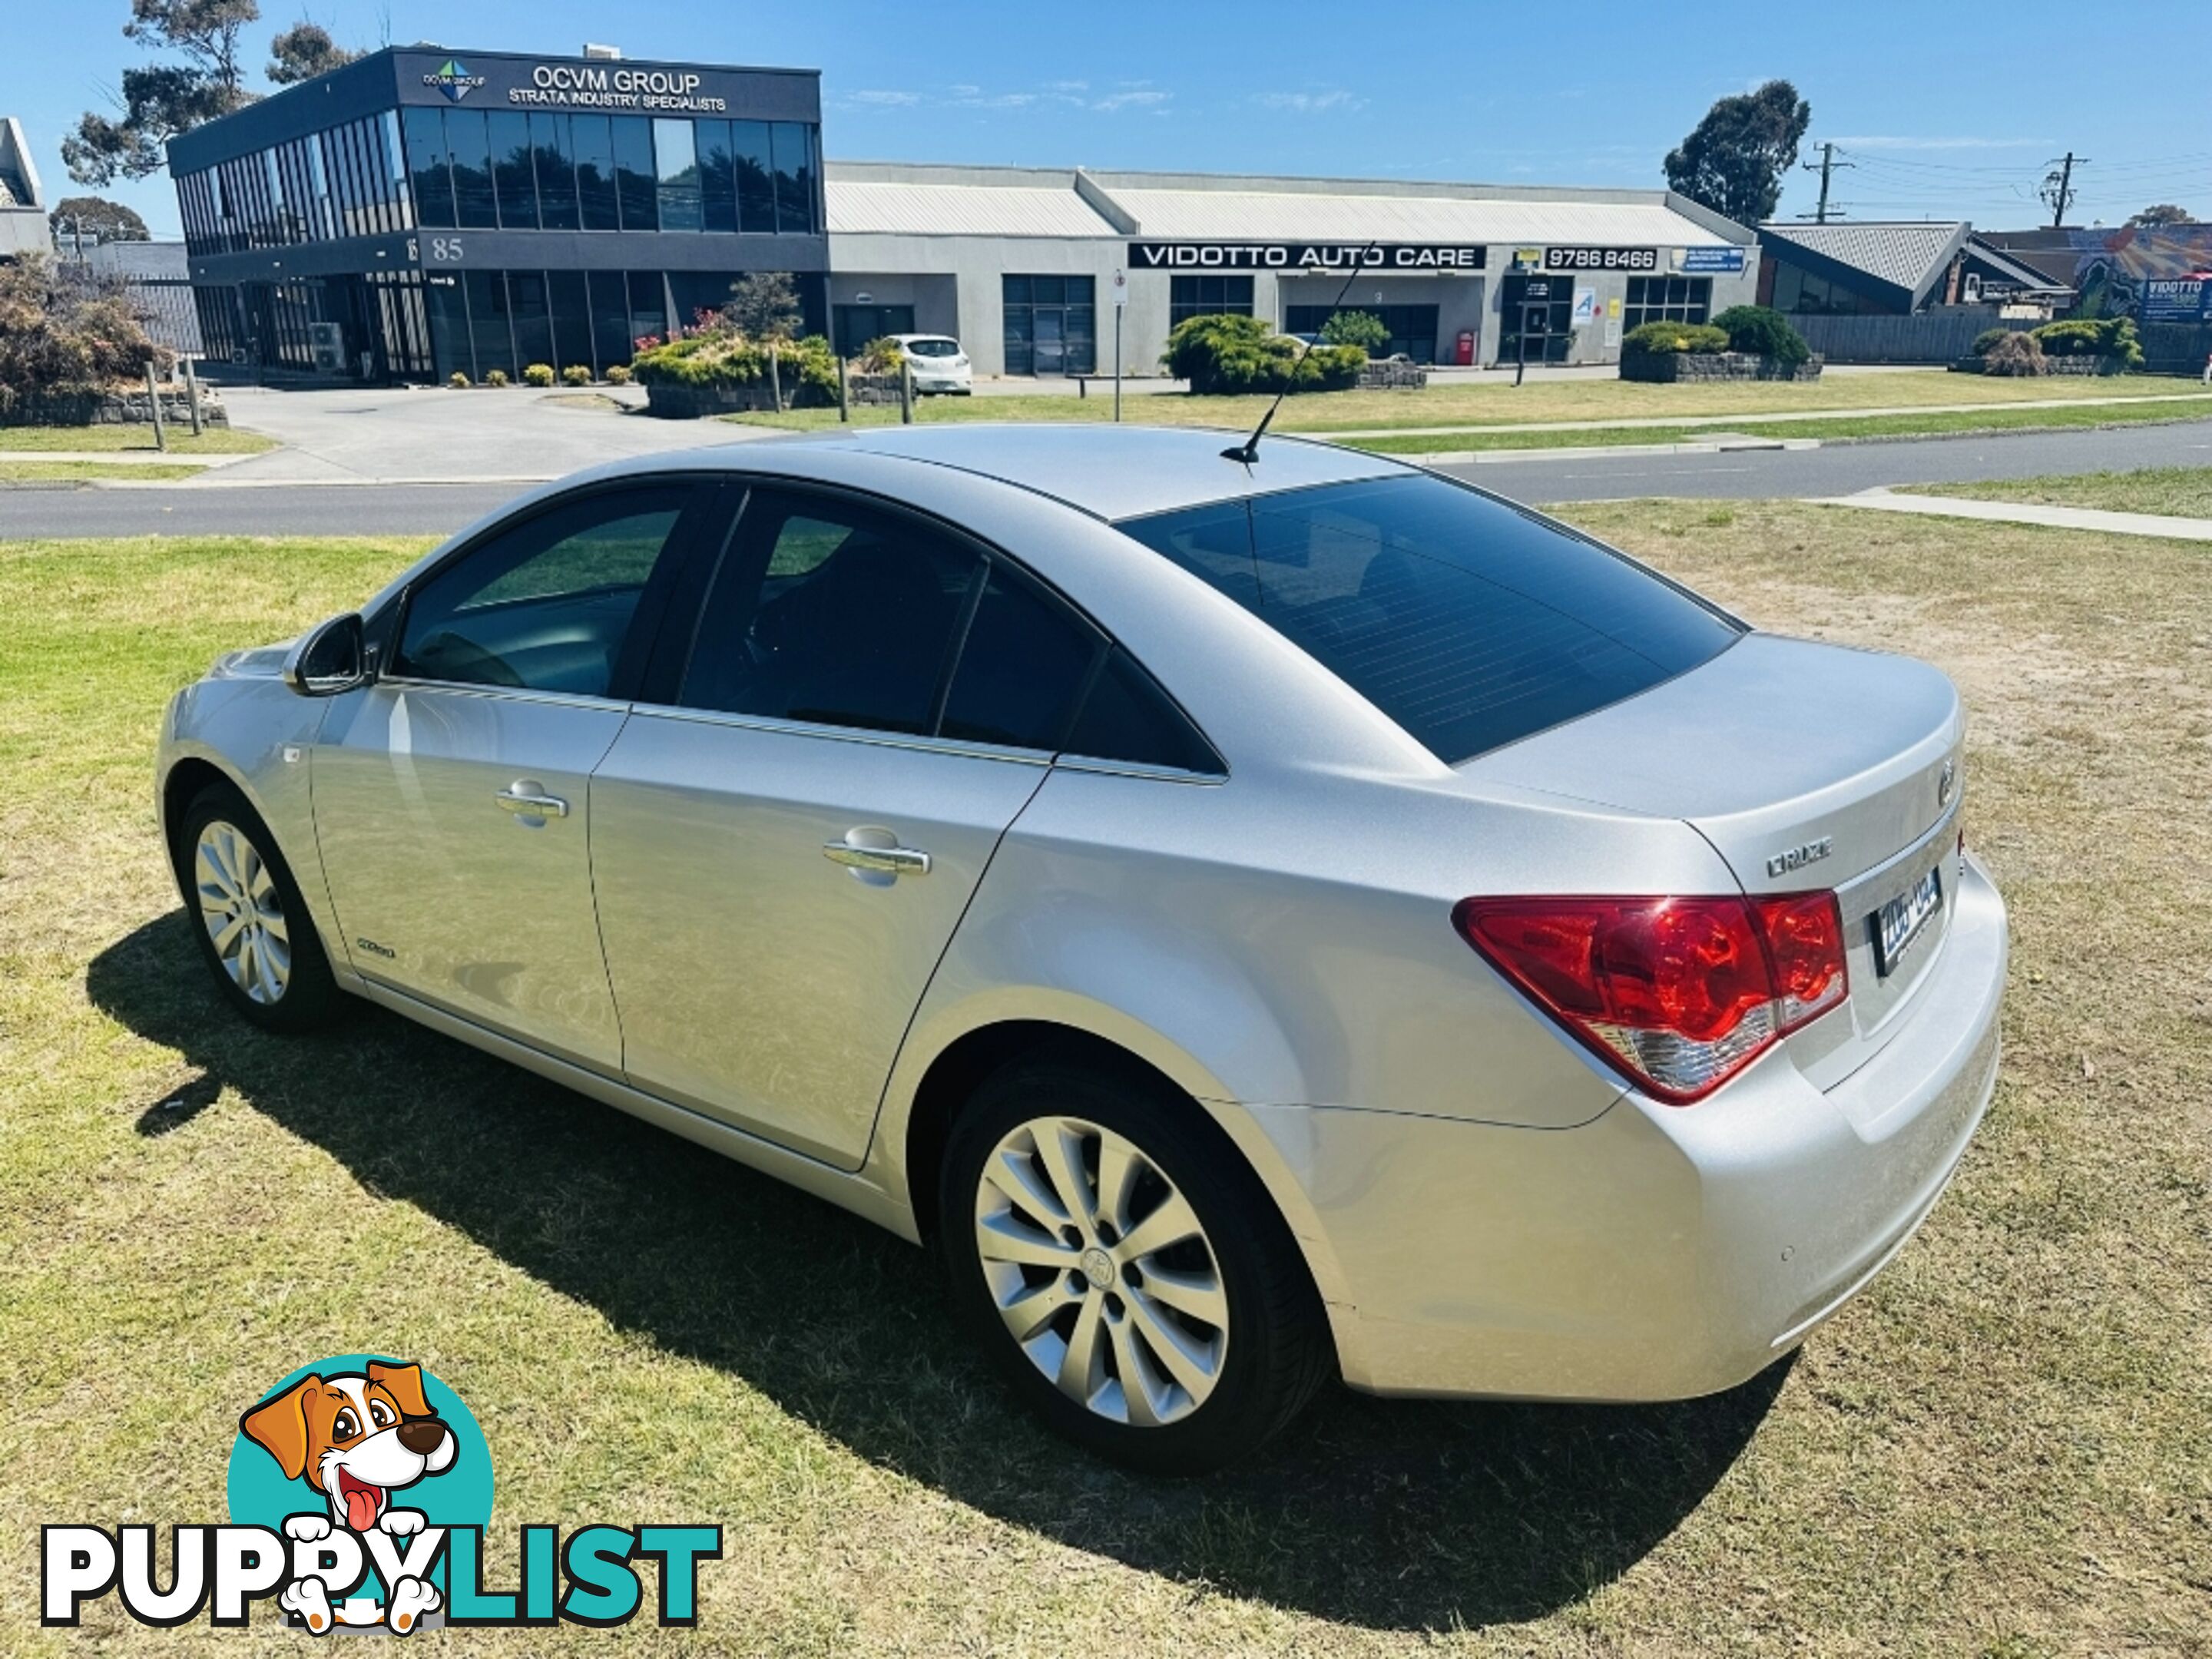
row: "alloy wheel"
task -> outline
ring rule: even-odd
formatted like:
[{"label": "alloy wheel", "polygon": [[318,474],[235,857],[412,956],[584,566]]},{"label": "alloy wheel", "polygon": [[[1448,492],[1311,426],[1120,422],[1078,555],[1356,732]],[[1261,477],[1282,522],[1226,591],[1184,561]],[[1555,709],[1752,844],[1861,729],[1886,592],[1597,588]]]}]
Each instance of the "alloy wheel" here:
[{"label": "alloy wheel", "polygon": [[290,978],[292,962],[288,926],[271,869],[249,838],[233,823],[219,818],[210,821],[199,832],[194,852],[194,884],[202,917],[218,960],[238,990],[256,1004],[272,1006],[283,998]]},{"label": "alloy wheel", "polygon": [[1191,1204],[1154,1161],[1127,1138],[1083,1119],[1051,1115],[1026,1121],[1001,1138],[984,1166],[975,1198],[975,1242],[987,1284],[1005,1326],[1031,1363],[1064,1394],[1102,1418],[1139,1427],[1163,1427],[1202,1407],[1224,1373],[1230,1310],[1218,1260]]}]

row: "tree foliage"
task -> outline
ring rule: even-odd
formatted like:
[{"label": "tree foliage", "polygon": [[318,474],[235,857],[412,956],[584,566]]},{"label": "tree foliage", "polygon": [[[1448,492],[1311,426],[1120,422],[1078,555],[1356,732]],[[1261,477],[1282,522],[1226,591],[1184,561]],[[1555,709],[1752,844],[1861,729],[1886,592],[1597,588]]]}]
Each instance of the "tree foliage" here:
[{"label": "tree foliage", "polygon": [[2127,228],[2153,228],[2200,222],[2187,210],[2175,204],[2162,203],[2153,204],[2130,216],[2124,222]]},{"label": "tree foliage", "polygon": [[125,69],[121,78],[120,119],[88,111],[62,144],[64,159],[70,177],[82,185],[106,185],[119,178],[144,178],[162,167],[167,139],[241,107],[254,96],[246,89],[240,57],[242,32],[259,16],[258,0],[131,0],[131,17],[122,32],[149,52],[172,53],[182,59]]},{"label": "tree foliage", "polygon": [[329,33],[319,25],[304,20],[278,34],[270,42],[271,60],[264,72],[272,85],[287,86],[301,82],[357,60],[363,53],[338,46]]},{"label": "tree foliage", "polygon": [[50,223],[57,238],[64,239],[79,231],[86,239],[104,241],[143,241],[150,240],[150,231],[141,216],[128,205],[104,198],[88,195],[65,198],[59,201],[50,214]]},{"label": "tree foliage", "polygon": [[1389,329],[1381,318],[1371,313],[1359,310],[1333,312],[1320,331],[1320,339],[1329,345],[1356,346],[1370,356],[1379,351],[1389,340]]},{"label": "tree foliage", "polygon": [[1725,97],[1717,101],[1681,144],[1665,157],[1663,170],[1670,189],[1741,224],[1752,225],[1771,217],[1779,202],[1783,174],[1796,162],[1800,144],[1810,124],[1811,108],[1790,82],[1778,78],[1749,93]]},{"label": "tree foliage", "polygon": [[787,272],[758,272],[740,276],[732,284],[731,296],[718,313],[724,323],[749,339],[763,342],[788,340],[795,337],[801,322],[801,309],[794,281]]},{"label": "tree foliage", "polygon": [[149,339],[118,284],[87,281],[73,268],[66,271],[43,255],[28,255],[0,267],[0,416],[24,397],[94,390],[143,378],[148,365],[161,365],[167,356]]}]

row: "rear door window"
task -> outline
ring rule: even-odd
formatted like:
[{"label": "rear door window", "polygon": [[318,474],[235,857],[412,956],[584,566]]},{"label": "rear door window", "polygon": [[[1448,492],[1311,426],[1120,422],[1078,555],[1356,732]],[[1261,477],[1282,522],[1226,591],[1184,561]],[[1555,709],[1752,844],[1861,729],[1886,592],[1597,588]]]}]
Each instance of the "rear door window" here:
[{"label": "rear door window", "polygon": [[1324,487],[1121,522],[1119,529],[1209,582],[1312,655],[1447,763],[1455,763],[1634,695],[1711,659],[1741,634],[1727,617],[1620,556],[1492,498],[1435,477],[1416,477]]},{"label": "rear door window", "polygon": [[935,730],[942,692],[984,567],[981,555],[953,538],[905,518],[825,495],[763,490],[753,493],[708,599],[679,701],[688,707],[878,731],[926,735]]}]

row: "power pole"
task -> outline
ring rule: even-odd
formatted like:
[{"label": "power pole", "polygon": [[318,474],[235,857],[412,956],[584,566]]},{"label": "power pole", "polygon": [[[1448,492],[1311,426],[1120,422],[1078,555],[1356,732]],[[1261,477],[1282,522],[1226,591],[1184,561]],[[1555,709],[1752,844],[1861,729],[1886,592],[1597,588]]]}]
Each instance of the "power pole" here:
[{"label": "power pole", "polygon": [[1854,164],[1845,161],[1838,162],[1834,160],[1835,145],[1832,143],[1824,143],[1820,145],[1821,159],[1818,165],[1809,162],[1801,164],[1803,171],[1818,173],[1820,179],[1819,198],[1814,216],[1815,222],[1823,225],[1828,222],[1832,171],[1839,168],[1850,169]]},{"label": "power pole", "polygon": [[2052,229],[2063,228],[2064,216],[2075,197],[2070,181],[2072,170],[2078,162],[2086,165],[2090,158],[2078,158],[2069,149],[2061,161],[2051,163],[2052,172],[2046,175],[2042,192],[2045,199],[2053,207]]}]

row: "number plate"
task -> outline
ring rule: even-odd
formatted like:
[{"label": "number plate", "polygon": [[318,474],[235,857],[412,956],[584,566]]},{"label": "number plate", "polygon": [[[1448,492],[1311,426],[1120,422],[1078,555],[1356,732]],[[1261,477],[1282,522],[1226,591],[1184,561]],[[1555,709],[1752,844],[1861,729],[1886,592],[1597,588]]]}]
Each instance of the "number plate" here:
[{"label": "number plate", "polygon": [[1886,977],[1893,972],[1931,918],[1942,906],[1940,861],[1908,890],[1885,904],[1870,918],[1875,946],[1878,975]]}]

